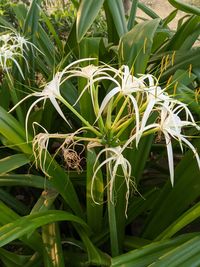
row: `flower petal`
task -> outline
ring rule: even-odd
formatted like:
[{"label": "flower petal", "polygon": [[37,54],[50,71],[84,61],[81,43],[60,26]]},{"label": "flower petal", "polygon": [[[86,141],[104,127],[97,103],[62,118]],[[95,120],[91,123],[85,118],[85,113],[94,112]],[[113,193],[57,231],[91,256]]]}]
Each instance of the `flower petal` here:
[{"label": "flower petal", "polygon": [[165,139],[166,143],[167,150],[168,160],[169,168],[170,176],[170,180],[173,187],[174,184],[174,168],[173,153],[172,145],[170,137],[168,133],[166,132],[164,132]]}]

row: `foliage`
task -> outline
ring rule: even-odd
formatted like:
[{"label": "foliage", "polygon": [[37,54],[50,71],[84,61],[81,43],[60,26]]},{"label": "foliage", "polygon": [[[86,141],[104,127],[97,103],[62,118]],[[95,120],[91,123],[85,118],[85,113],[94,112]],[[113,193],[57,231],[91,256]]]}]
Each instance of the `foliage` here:
[{"label": "foliage", "polygon": [[[163,19],[139,1],[133,1],[129,15],[124,15],[123,0],[93,0],[71,1],[70,9],[57,10],[49,17],[46,1],[34,0],[29,3],[19,3],[9,6],[9,10],[15,17],[10,21],[6,15],[0,18],[1,36],[23,37],[22,47],[13,54],[1,54],[0,64],[1,68],[0,93],[0,138],[1,142],[0,177],[0,265],[5,266],[97,266],[195,266],[199,266],[199,196],[200,188],[198,151],[200,147],[199,134],[199,115],[200,56],[199,47],[194,45],[200,34],[200,25],[199,9],[179,1],[169,1],[173,6],[187,13],[186,17],[180,20],[176,32],[172,31],[167,24],[176,17],[177,9]],[[140,24],[135,14],[138,7],[143,10],[151,17]],[[6,47],[17,44],[9,39]],[[169,158],[170,172],[168,169],[167,158]],[[160,125],[159,114],[161,114],[162,127]],[[136,90],[132,83],[137,81]],[[172,160],[172,144],[174,156]],[[173,188],[169,178],[174,184]]]}]

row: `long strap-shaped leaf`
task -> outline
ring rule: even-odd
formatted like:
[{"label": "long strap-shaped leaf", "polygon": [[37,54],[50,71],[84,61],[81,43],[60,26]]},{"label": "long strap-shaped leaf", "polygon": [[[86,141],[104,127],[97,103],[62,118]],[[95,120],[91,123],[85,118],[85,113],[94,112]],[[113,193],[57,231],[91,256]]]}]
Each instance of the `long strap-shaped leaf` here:
[{"label": "long strap-shaped leaf", "polygon": [[[51,181],[54,188],[61,194],[63,198],[70,207],[75,213],[81,217],[83,217],[82,211],[77,195],[73,186],[66,172],[53,160],[48,153],[46,160],[46,166],[45,170],[47,170],[50,177],[52,177]],[[31,145],[26,143],[25,131],[17,121],[9,114],[2,108],[0,106],[0,132],[4,137],[9,145],[14,145],[20,149],[23,152],[29,155],[32,155],[32,150]]]},{"label": "long strap-shaped leaf", "polygon": [[[111,266],[114,267],[132,267],[134,266],[139,267],[154,266],[152,263],[159,259],[161,257],[166,253],[169,253],[169,251],[172,251],[176,248],[182,247],[182,243],[184,245],[188,244],[188,240],[192,246],[192,241],[196,243],[195,234],[186,234],[170,240],[155,242],[154,242],[139,249],[133,250],[127,253],[121,255],[112,259],[112,263]],[[167,265],[162,265],[163,267],[168,266],[173,266],[171,265],[165,264]],[[176,267],[180,266],[184,266],[182,265],[179,265]],[[198,243],[199,241],[199,236],[198,238]]]},{"label": "long strap-shaped leaf", "polygon": [[199,217],[200,217],[200,202],[197,203],[197,204],[187,211],[175,221],[166,229],[155,239],[158,240],[163,239],[167,239],[169,238],[179,231],[184,227],[190,223],[195,220]]},{"label": "long strap-shaped leaf", "polygon": [[44,189],[44,186],[48,188],[52,188],[51,181],[46,179],[43,178],[45,177],[35,175],[27,174],[1,174],[0,177],[0,186],[21,186],[37,188]]},{"label": "long strap-shaped leaf", "polygon": [[15,221],[11,223],[5,225],[0,228],[0,247],[1,247],[9,243],[14,240],[19,238],[33,231],[39,227],[45,225],[49,223],[60,221],[68,221],[75,222],[82,225],[87,230],[87,226],[83,220],[76,216],[68,212],[52,210],[52,211],[41,212],[41,213],[29,215],[24,217],[22,217]]},{"label": "long strap-shaped leaf", "polygon": [[127,31],[127,27],[125,18],[125,14],[123,5],[121,0],[114,0],[116,1],[110,0],[105,1],[107,2],[110,12],[110,13],[112,16],[114,24],[116,28],[117,32],[119,36],[120,37],[124,35]]},{"label": "long strap-shaped leaf", "polygon": [[0,174],[4,173],[4,174],[11,171],[16,169],[30,162],[30,160],[23,154],[17,154],[6,157],[0,160]]},{"label": "long strap-shaped leaf", "polygon": [[136,0],[131,2],[133,3],[132,4],[130,13],[128,21],[128,30],[132,30],[131,29],[134,25],[135,21],[136,13],[138,5],[138,2],[140,1]]},{"label": "long strap-shaped leaf", "polygon": [[125,64],[129,66],[131,68],[133,67],[135,73],[140,73],[140,74],[145,72],[148,61],[151,54],[151,52],[153,41],[154,36],[160,21],[160,19],[155,19],[153,20],[144,22],[137,25],[130,31],[124,35],[122,37],[120,41],[119,50],[119,58],[121,65]]},{"label": "long strap-shaped leaf", "polygon": [[80,42],[83,37],[93,22],[97,16],[103,4],[104,0],[82,0],[79,7],[77,14],[76,29],[77,41]]},{"label": "long strap-shaped leaf", "polygon": [[34,33],[37,31],[38,25],[39,13],[38,4],[39,6],[42,0],[32,0],[32,2],[28,11],[24,24],[24,32],[27,33]]},{"label": "long strap-shaped leaf", "polygon": [[168,2],[176,8],[187,13],[190,13],[200,16],[200,8],[196,7],[193,6],[186,3],[183,2],[185,1],[179,0],[168,0]]},{"label": "long strap-shaped leaf", "polygon": [[[171,186],[169,182],[165,185],[153,207],[148,219],[144,227],[143,237],[148,239],[155,238],[180,217],[181,214],[199,197],[200,187],[199,170],[197,164],[194,159],[191,151],[188,151],[184,157],[181,161],[177,166],[175,172],[175,185],[172,190]],[[198,148],[200,144],[199,140],[193,144]],[[184,195],[183,192],[187,192]],[[157,223],[159,220],[159,224]]]}]

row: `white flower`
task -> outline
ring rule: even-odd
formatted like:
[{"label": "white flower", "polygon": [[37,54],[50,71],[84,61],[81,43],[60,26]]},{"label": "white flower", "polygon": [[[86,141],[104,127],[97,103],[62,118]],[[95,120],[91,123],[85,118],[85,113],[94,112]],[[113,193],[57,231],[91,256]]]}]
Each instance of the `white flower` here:
[{"label": "white flower", "polygon": [[57,72],[54,77],[44,88],[41,92],[35,92],[26,96],[13,107],[10,111],[11,112],[19,105],[24,101],[29,98],[33,96],[38,97],[38,99],[33,102],[29,108],[26,115],[25,126],[26,136],[28,141],[28,122],[29,116],[34,106],[40,101],[49,99],[61,117],[65,120],[67,124],[71,127],[69,123],[63,113],[57,101],[58,100],[65,102],[66,102],[64,98],[62,96],[60,92],[60,86],[63,82],[67,80],[68,76],[65,79],[64,75],[67,73],[68,69],[74,65],[86,60],[92,60],[90,58],[78,60],[70,64],[65,68],[64,68],[62,72]]},{"label": "white flower", "polygon": [[24,78],[24,76],[21,68],[17,60],[17,59],[22,58],[23,58],[28,68],[28,63],[26,58],[23,53],[27,51],[25,50],[29,50],[29,47],[34,48],[40,52],[41,52],[36,46],[27,40],[22,36],[15,32],[10,29],[8,29],[12,31],[11,32],[2,34],[0,36],[0,64],[1,68],[5,71],[10,79],[11,79],[8,70],[12,64],[10,63],[14,63],[23,78]]},{"label": "white flower", "polygon": [[160,88],[162,87],[158,86],[158,82],[156,78],[154,76],[147,74],[139,78],[143,81],[147,80],[148,82],[144,88],[143,94],[145,94],[146,100],[146,107],[144,112],[142,118],[140,126],[140,133],[136,138],[136,146],[137,146],[141,137],[142,132],[144,131],[144,127],[145,127],[153,109],[161,106],[165,106],[169,104],[170,103],[177,103],[178,101],[174,99],[173,99],[166,93],[166,89],[162,89]]},{"label": "white flower", "polygon": [[[128,200],[130,192],[131,172],[132,167],[128,160],[123,156],[121,147],[120,146],[116,147],[109,147],[102,150],[101,151],[97,156],[94,166],[94,171],[92,179],[91,188],[91,195],[95,203],[100,204],[95,201],[93,194],[94,183],[97,176],[98,171],[106,164],[109,176],[109,184],[106,185],[109,187],[109,197],[111,202],[114,202],[113,196],[114,194],[113,193],[115,181],[117,174],[118,169],[121,165],[121,167],[124,177],[127,189],[126,196],[127,204],[128,206]],[[106,153],[106,159],[100,164],[99,164],[97,168],[98,161],[100,157],[103,153]],[[126,209],[127,211],[127,206]]]},{"label": "white flower", "polygon": [[28,138],[28,122],[29,116],[34,106],[39,102],[43,100],[45,101],[45,100],[49,99],[61,117],[70,125],[66,118],[65,117],[57,101],[57,99],[62,101],[62,97],[60,93],[60,86],[62,75],[61,71],[60,73],[59,71],[54,77],[44,88],[41,92],[35,92],[27,96],[17,103],[10,111],[11,112],[20,104],[25,100],[33,96],[38,97],[40,97],[32,103],[27,112],[26,116],[25,125],[26,135]]},{"label": "white flower", "polygon": [[[136,99],[132,94],[141,91],[144,86],[143,82],[137,78],[131,75],[130,71],[128,66],[122,66],[121,70],[116,70],[115,73],[116,74],[114,78],[110,77],[104,77],[108,80],[111,80],[116,86],[106,95],[101,104],[98,114],[97,119],[100,117],[103,111],[109,102],[115,95],[120,94],[126,98],[127,97],[130,99],[133,105],[135,113],[136,129],[136,133],[139,129],[139,110],[138,105]],[[118,83],[118,77],[120,81]]]},{"label": "white flower", "polygon": [[[108,65],[104,64],[101,66],[97,66],[90,64],[90,65],[83,67],[78,67],[71,70],[66,73],[72,73],[70,77],[74,77],[73,76],[85,78],[88,80],[85,87],[83,89],[78,98],[74,104],[74,106],[75,106],[85,92],[89,89],[94,110],[96,110],[96,105],[94,99],[95,99],[94,95],[96,95],[97,87],[94,88],[95,81],[96,82],[101,81],[105,79],[109,79],[110,75],[109,72],[115,73],[116,71],[117,70],[113,68],[110,66],[106,66]],[[89,59],[91,60],[95,60],[94,57],[93,59]]]},{"label": "white flower", "polygon": [[[122,151],[127,148],[130,143],[134,140],[137,140],[137,135],[142,136],[142,134],[146,134],[150,130],[154,132],[162,132],[164,135],[167,151],[170,176],[171,184],[174,185],[174,170],[173,151],[171,138],[175,139],[179,142],[181,150],[183,151],[183,142],[191,149],[195,156],[199,168],[200,170],[200,158],[197,151],[193,145],[187,140],[186,136],[181,133],[183,127],[191,126],[196,128],[200,132],[200,127],[196,124],[193,117],[191,113],[187,107],[184,103],[178,102],[178,104],[171,102],[171,103],[167,102],[163,105],[156,111],[160,112],[160,123],[153,123],[148,125],[144,127],[137,133],[129,138],[122,148]],[[179,113],[185,113],[186,120],[181,120]]]},{"label": "white flower", "polygon": [[[161,109],[161,120],[159,125],[158,123],[158,126],[163,133],[165,138],[167,150],[169,167],[171,183],[174,184],[174,170],[173,155],[173,151],[172,146],[171,137],[179,141],[180,147],[183,152],[183,148],[182,143],[185,143],[193,152],[196,158],[199,169],[200,169],[200,159],[197,151],[193,145],[189,142],[183,134],[181,134],[182,128],[186,126],[191,126],[196,127],[200,131],[200,127],[197,126],[195,122],[192,122],[187,120],[183,121],[179,116],[179,113],[183,108],[181,104],[173,109],[167,109],[164,105]],[[185,114],[187,115],[186,118],[189,114]],[[187,108],[186,111],[187,113]]]}]

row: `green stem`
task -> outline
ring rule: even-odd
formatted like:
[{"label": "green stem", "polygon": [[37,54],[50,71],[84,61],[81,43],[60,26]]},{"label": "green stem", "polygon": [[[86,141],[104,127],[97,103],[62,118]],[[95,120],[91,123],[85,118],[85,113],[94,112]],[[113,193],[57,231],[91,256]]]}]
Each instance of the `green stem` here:
[{"label": "green stem", "polygon": [[[111,251],[112,257],[119,255],[119,249],[118,234],[117,227],[116,214],[114,200],[114,191],[112,192],[112,196],[111,196],[109,184],[110,182],[110,178],[109,167],[107,163],[106,167],[107,173],[107,189],[108,213],[109,226],[110,234],[110,239]],[[106,157],[108,157],[108,151],[106,154]]]},{"label": "green stem", "polygon": [[[91,91],[94,92],[95,92],[94,97],[94,112],[96,116],[97,118],[98,116],[99,110],[98,95],[98,87],[97,85],[95,89],[95,87],[93,84],[94,90]],[[103,121],[102,116],[100,116],[97,122],[99,127],[101,131],[102,132],[103,132],[104,126],[104,125]]]},{"label": "green stem", "polygon": [[100,137],[103,135],[97,130],[86,120],[77,112],[75,108],[74,108],[62,97],[57,97],[65,106],[71,110],[74,114],[75,115],[91,130],[96,136]]},{"label": "green stem", "polygon": [[107,111],[106,126],[106,127],[109,131],[111,129],[112,121],[112,111],[113,107],[112,109],[113,103],[113,99],[111,99],[108,105]]},{"label": "green stem", "polygon": [[127,97],[124,102],[119,111],[113,123],[113,126],[117,123],[121,116],[128,102],[129,98]]},{"label": "green stem", "polygon": [[123,123],[116,129],[114,130],[119,133],[116,134],[116,138],[119,138],[121,135],[127,128],[135,119],[135,117],[131,117],[131,118]]}]

